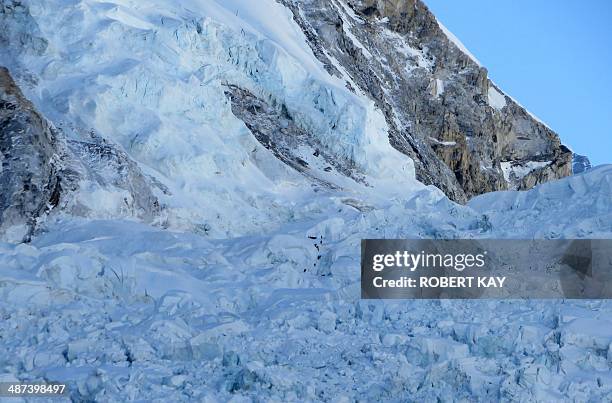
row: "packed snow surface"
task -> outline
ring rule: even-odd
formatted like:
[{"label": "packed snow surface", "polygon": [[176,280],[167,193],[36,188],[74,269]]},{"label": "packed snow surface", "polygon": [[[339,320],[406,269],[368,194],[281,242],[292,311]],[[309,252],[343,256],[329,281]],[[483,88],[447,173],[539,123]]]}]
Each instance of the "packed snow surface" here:
[{"label": "packed snow surface", "polygon": [[[273,1],[73,1],[33,0],[26,2],[39,31],[49,44],[46,53],[23,52],[12,61],[38,79],[32,84],[22,83],[28,96],[64,133],[77,138],[90,128],[125,149],[145,171],[170,189],[162,198],[166,216],[149,226],[111,211],[121,196],[82,191],[79,195],[92,211],[82,218],[59,213],[51,217],[30,244],[0,243],[0,381],[54,380],[69,383],[73,400],[228,401],[488,401],[496,399],[526,401],[608,401],[612,399],[612,304],[604,301],[360,301],[360,241],[364,238],[567,238],[612,237],[612,167],[606,166],[525,192],[504,192],[482,195],[463,207],[448,200],[440,190],[416,182],[412,162],[388,145],[385,119],[369,100],[347,90],[342,80],[328,76],[312,54],[289,12]],[[360,183],[334,172],[328,174],[335,187],[318,186],[283,164],[259,144],[232,111],[225,84],[239,85],[273,104],[284,106],[295,120],[339,158],[349,158],[366,179]]]},{"label": "packed snow surface", "polygon": [[503,109],[506,105],[506,100],[504,95],[498,91],[495,87],[491,86],[490,86],[488,90],[488,97],[489,105],[494,108],[498,110],[499,110]]},{"label": "packed snow surface", "polygon": [[435,95],[436,97],[440,97],[444,92],[444,81],[440,79],[436,79],[435,82],[436,89],[436,93]]}]

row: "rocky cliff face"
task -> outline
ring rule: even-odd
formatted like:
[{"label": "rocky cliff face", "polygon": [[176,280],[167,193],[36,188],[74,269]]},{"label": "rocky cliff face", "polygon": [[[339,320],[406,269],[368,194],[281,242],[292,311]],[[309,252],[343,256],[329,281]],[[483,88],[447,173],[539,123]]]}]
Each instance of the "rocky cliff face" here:
[{"label": "rocky cliff face", "polygon": [[279,0],[292,10],[295,19],[304,31],[314,52],[326,66],[329,72],[345,79],[348,86],[371,97],[384,112],[389,128],[389,140],[395,148],[414,159],[418,178],[425,183],[437,185],[452,199],[462,202],[476,194],[505,189],[527,189],[541,182],[566,176],[571,173],[571,152],[561,144],[556,134],[500,90],[488,77],[487,72],[437,20],[421,0],[299,0]]},{"label": "rocky cliff face", "polygon": [[30,236],[37,220],[51,209],[59,204],[63,194],[62,171],[61,161],[63,153],[62,146],[54,129],[35,109],[29,101],[25,99],[6,68],[0,67],[0,231],[8,231],[12,237],[26,239]]},{"label": "rocky cliff face", "polygon": [[[85,193],[94,190],[93,198],[107,196],[115,191],[116,199],[121,198],[115,207],[130,215],[150,221],[161,209],[158,201],[151,191],[151,183],[141,172],[135,163],[123,152],[91,133],[88,141],[66,139],[62,132],[41,115],[30,101],[26,99],[6,68],[0,68],[0,232],[6,233],[5,238],[12,241],[28,241],[36,229],[38,221],[59,206],[74,214],[86,216],[92,212],[92,201],[83,200]],[[79,196],[79,190],[83,187],[87,188]]]}]

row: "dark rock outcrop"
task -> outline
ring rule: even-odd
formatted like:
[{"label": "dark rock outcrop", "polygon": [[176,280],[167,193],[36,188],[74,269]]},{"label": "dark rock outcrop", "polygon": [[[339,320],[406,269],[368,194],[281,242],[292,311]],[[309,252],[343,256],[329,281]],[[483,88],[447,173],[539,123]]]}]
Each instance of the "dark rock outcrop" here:
[{"label": "dark rock outcrop", "polygon": [[32,104],[23,95],[6,68],[0,66],[0,231],[13,227],[15,232],[13,236],[27,240],[35,227],[37,220],[59,204],[68,185],[62,182],[62,162],[64,152],[56,130],[37,112]]},{"label": "dark rock outcrop", "polygon": [[167,189],[142,173],[137,164],[125,153],[112,144],[92,133],[81,139],[66,139],[61,131],[56,128],[41,115],[30,101],[26,99],[6,68],[0,66],[0,233],[7,234],[6,238],[12,241],[28,241],[40,221],[58,206],[77,215],[90,215],[86,207],[79,203],[78,192],[81,181],[86,180],[92,182],[105,189],[125,191],[127,195],[121,208],[128,215],[151,221],[160,214],[162,208],[152,189],[156,187],[168,194]]},{"label": "dark rock outcrop", "polygon": [[[284,105],[274,107],[245,89],[228,84],[226,94],[232,103],[232,113],[242,120],[262,146],[269,150],[281,161],[312,180],[317,185],[334,190],[337,186],[325,179],[325,172],[335,171],[349,177],[358,182],[365,182],[365,178],[354,166],[352,161],[329,154],[326,150],[325,146],[296,124]],[[301,155],[298,150],[302,150]]]}]

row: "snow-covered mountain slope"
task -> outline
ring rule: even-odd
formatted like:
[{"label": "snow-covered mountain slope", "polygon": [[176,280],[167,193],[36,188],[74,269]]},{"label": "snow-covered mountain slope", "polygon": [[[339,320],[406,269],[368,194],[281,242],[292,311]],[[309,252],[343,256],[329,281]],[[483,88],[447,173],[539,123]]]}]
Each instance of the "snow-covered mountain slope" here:
[{"label": "snow-covered mountain slope", "polygon": [[[156,194],[167,208],[163,220],[166,226],[224,236],[246,233],[271,227],[301,212],[304,193],[312,192],[310,182],[279,162],[256,138],[234,113],[226,92],[230,84],[251,93],[294,122],[308,137],[299,153],[302,160],[311,162],[307,169],[345,189],[345,177],[338,169],[369,177],[364,183],[399,179],[417,189],[411,160],[391,147],[387,139],[387,126],[382,114],[367,97],[356,95],[344,87],[342,81],[329,75],[314,56],[288,10],[271,0],[264,3],[215,1],[173,2],[76,2],[67,8],[64,2],[28,1],[27,6],[4,13],[4,19],[28,20],[28,24],[6,25],[14,32],[7,42],[14,70],[25,92],[48,118],[70,138],[80,140],[93,129],[96,134],[118,145],[141,164],[143,170],[164,184],[172,196]],[[41,54],[20,42],[22,28],[47,46]],[[331,159],[344,165],[335,167],[317,155],[316,144]]]},{"label": "snow-covered mountain slope", "polygon": [[[320,14],[323,21],[341,14],[341,27],[308,27],[319,8],[300,19],[299,6],[318,2],[213,0],[166,1],[0,0],[0,42],[3,58],[32,108],[64,143],[59,166],[69,167],[74,186],[62,188],[59,202],[35,226],[29,243],[0,242],[0,381],[44,379],[69,382],[73,400],[236,401],[475,400],[606,401],[612,397],[610,304],[605,301],[564,302],[428,301],[363,301],[359,299],[359,246],[362,238],[611,237],[610,166],[525,191],[493,193],[478,197],[465,206],[454,203],[440,190],[417,181],[418,170],[458,200],[465,191],[449,168],[437,158],[447,155],[424,147],[422,137],[389,139],[395,125],[408,126],[411,114],[394,116],[402,107],[387,108],[363,82],[369,73],[373,83],[383,84],[376,67],[356,75],[348,56],[379,56],[373,45],[385,39],[396,45],[394,69],[408,69],[416,75],[402,76],[432,100],[412,105],[428,131],[440,124],[437,113],[463,91],[484,90],[481,109],[459,108],[458,123],[444,126],[458,138],[432,137],[438,148],[463,141],[456,128],[473,128],[474,114],[514,117],[520,122],[505,129],[530,136],[562,160],[557,138],[492,86],[479,66],[450,42],[418,2],[420,20],[401,20],[402,7],[382,17],[378,1],[368,19],[354,2],[333,1],[332,14]],[[415,48],[401,21],[425,22],[448,62],[464,63],[467,76],[481,84],[465,87],[452,71],[438,70],[426,50]],[[488,155],[497,179],[504,178],[500,162],[533,162],[529,151],[519,158],[511,152],[506,160]],[[52,197],[31,192],[40,207]],[[19,169],[24,178],[36,171],[31,164]],[[340,35],[344,47],[314,44],[331,42]],[[556,172],[536,178],[536,182],[564,175]],[[14,119],[15,113],[4,107],[2,118]],[[23,220],[39,217],[28,209]],[[400,144],[416,146],[412,154]]]}]

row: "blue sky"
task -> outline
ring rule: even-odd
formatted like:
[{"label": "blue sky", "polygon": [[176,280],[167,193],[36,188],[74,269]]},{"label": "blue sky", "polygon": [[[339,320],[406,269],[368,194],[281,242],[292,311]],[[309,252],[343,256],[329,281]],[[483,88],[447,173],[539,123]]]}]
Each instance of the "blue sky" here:
[{"label": "blue sky", "polygon": [[444,25],[458,37],[489,71],[489,77],[506,92],[546,123],[560,135],[562,142],[578,153],[587,155],[594,165],[612,162],[612,0],[423,0]]}]

